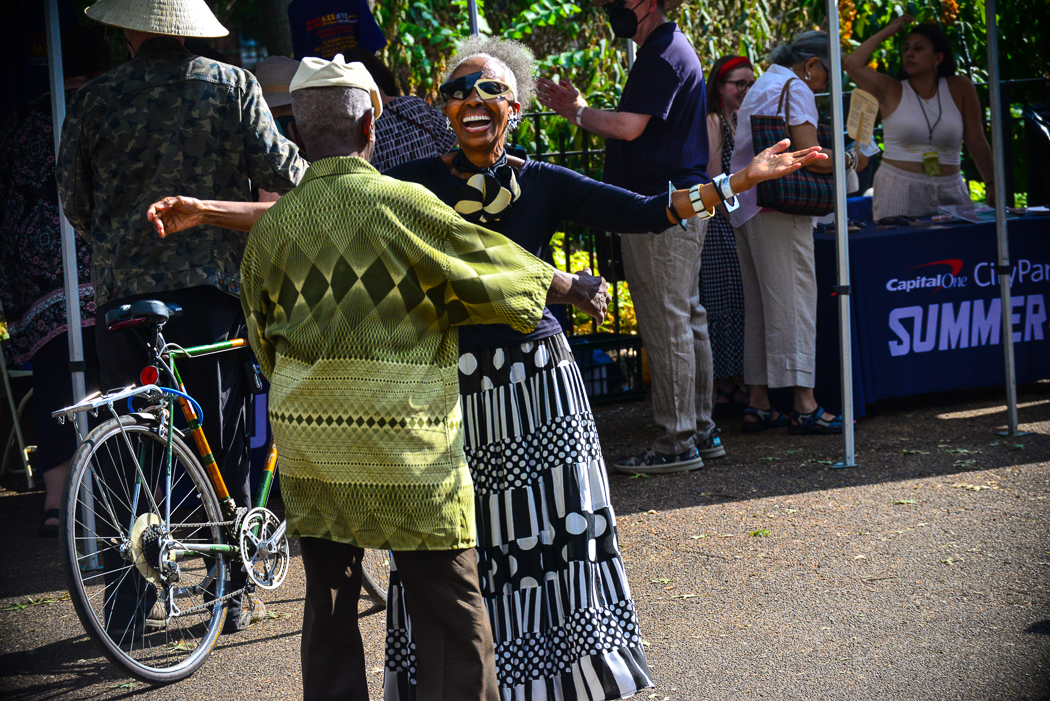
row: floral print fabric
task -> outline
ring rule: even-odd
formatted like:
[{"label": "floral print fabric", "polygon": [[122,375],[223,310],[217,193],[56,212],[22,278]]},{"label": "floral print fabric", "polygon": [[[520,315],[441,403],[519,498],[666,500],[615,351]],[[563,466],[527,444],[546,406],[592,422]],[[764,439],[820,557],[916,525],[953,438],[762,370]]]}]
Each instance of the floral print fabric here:
[{"label": "floral print fabric", "polygon": [[[46,343],[67,330],[57,191],[55,180],[55,146],[52,122],[50,93],[44,95],[20,107],[8,117],[0,131],[0,302],[12,336],[9,352],[13,364],[25,363]],[[77,236],[76,255],[82,326],[94,325],[95,313],[91,282],[91,244]],[[65,92],[67,101],[76,93],[74,89]]]}]

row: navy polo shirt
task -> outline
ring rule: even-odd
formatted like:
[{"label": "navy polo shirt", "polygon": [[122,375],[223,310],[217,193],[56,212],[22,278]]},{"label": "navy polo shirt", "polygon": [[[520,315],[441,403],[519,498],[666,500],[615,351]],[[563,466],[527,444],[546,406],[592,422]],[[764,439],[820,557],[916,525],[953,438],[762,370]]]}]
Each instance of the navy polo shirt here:
[{"label": "navy polo shirt", "polygon": [[640,48],[616,110],[652,116],[643,132],[634,142],[607,138],[604,181],[646,196],[666,193],[668,180],[678,188],[687,188],[697,183],[711,181],[706,172],[708,157],[704,77],[699,60],[693,48],[674,22],[667,22],[654,30]]}]

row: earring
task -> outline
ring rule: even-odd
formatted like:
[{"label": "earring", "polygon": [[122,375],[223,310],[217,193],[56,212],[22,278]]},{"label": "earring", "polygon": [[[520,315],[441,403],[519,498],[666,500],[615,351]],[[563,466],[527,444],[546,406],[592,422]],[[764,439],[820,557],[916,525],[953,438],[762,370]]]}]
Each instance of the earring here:
[{"label": "earring", "polygon": [[451,132],[453,132],[454,131],[451,125],[451,123],[450,119],[446,116],[445,115],[446,129]]},{"label": "earring", "polygon": [[805,80],[810,80],[810,73],[811,72],[807,71]]}]

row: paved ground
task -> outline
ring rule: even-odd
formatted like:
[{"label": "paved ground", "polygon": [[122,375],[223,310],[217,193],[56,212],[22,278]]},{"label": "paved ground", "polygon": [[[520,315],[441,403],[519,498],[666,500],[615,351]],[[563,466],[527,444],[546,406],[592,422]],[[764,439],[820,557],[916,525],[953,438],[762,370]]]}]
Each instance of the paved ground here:
[{"label": "paved ground", "polygon": [[[791,437],[780,431],[744,437],[734,425],[724,427],[730,456],[690,475],[611,480],[623,548],[657,686],[636,698],[703,700],[771,699],[1018,700],[1050,699],[1050,544],[1050,382],[1027,388],[1021,398],[1022,438],[1000,438],[993,433],[1005,424],[1005,411],[995,393],[972,392],[923,398],[887,406],[858,425],[858,468],[833,471],[842,443],[833,437]],[[274,616],[239,634],[222,638],[212,657],[192,679],[172,687],[154,688],[122,678],[99,657],[64,596],[56,543],[35,537],[43,496],[12,491],[0,489],[0,529],[7,534],[0,586],[0,696],[12,699],[294,699],[300,696],[298,654],[303,578],[297,557],[285,587],[265,599]],[[608,461],[641,449],[655,434],[646,402],[596,409]],[[361,626],[366,640],[373,698],[379,698],[383,614],[362,601]]]}]

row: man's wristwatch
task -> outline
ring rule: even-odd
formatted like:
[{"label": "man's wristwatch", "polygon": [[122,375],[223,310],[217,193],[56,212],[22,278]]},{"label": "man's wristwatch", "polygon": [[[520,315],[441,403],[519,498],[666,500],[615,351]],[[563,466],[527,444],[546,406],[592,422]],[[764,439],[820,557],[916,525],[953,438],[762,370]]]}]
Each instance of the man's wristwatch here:
[{"label": "man's wristwatch", "polygon": [[730,176],[727,174],[722,174],[714,177],[713,182],[720,199],[728,212],[732,212],[738,208],[739,204],[736,194],[732,189],[730,181]]},{"label": "man's wristwatch", "polygon": [[856,154],[852,150],[848,150],[844,152],[845,160],[845,166],[847,170],[855,170],[857,163],[857,158]]},{"label": "man's wristwatch", "polygon": [[586,105],[579,107],[576,113],[576,125],[582,127],[582,116],[583,112],[586,107]]}]

